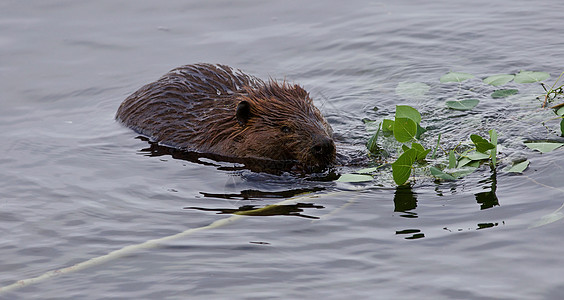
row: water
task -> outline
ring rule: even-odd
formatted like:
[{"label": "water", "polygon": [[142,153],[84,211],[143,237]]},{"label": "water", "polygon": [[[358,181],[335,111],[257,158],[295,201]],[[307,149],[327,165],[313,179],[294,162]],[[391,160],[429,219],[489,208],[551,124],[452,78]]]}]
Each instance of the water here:
[{"label": "water", "polygon": [[[129,246],[208,225],[240,208],[263,207],[305,192],[299,199],[263,216],[242,217],[222,227],[207,229],[162,243],[160,247],[137,250],[119,258],[1,294],[1,299],[189,298],[193,299],[312,298],[340,299],[353,296],[358,298],[513,299],[560,299],[564,285],[560,263],[562,220],[535,229],[530,226],[562,205],[563,149],[542,155],[528,150],[520,142],[530,139],[561,139],[554,132],[557,121],[547,122],[548,130],[539,122],[550,118],[550,113],[539,110],[535,96],[542,91],[539,85],[507,84],[521,93],[504,101],[488,98],[494,88],[479,82],[484,76],[530,70],[550,72],[552,82],[564,69],[562,3],[557,1],[440,1],[425,4],[406,1],[373,2],[367,1],[326,2],[196,1],[141,2],[5,1],[0,4],[0,169],[0,287],[62,268]],[[225,63],[262,78],[282,78],[305,85],[350,152],[360,149],[370,133],[360,119],[378,120],[393,114],[396,103],[418,107],[431,130],[425,143],[433,144],[438,133],[442,133],[445,147],[452,147],[473,133],[495,128],[505,149],[503,167],[513,159],[528,157],[532,164],[523,175],[493,174],[485,166],[460,181],[436,183],[427,178],[417,180],[411,188],[395,188],[387,173],[380,174],[373,184],[359,186],[234,170],[231,164],[206,160],[196,163],[167,156],[147,156],[148,144],[112,120],[117,107],[127,95],[178,65],[200,62]],[[461,94],[480,98],[481,104],[469,114],[444,110],[444,100]],[[394,93],[399,82],[423,82],[432,87],[425,98],[405,100]],[[438,78],[450,70],[472,73],[478,77],[461,84],[439,84]]]}]

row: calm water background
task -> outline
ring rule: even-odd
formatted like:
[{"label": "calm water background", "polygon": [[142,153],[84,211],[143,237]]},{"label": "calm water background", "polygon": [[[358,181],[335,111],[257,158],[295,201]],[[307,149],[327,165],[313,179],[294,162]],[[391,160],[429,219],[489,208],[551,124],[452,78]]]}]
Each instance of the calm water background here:
[{"label": "calm water background", "polygon": [[[561,299],[564,295],[562,220],[530,230],[530,225],[559,208],[564,200],[562,149],[544,155],[524,149],[523,139],[562,139],[541,124],[551,113],[538,110],[540,85],[509,84],[521,93],[505,100],[493,100],[488,96],[494,89],[479,80],[489,75],[530,70],[550,72],[550,83],[564,70],[564,1],[436,1],[429,3],[406,1],[275,1],[1,1],[0,10],[0,287],[96,257],[120,248],[210,224],[228,216],[215,211],[273,204],[298,191],[317,191],[301,200],[304,205],[288,207],[294,215],[244,217],[224,227],[203,231],[78,272],[53,278],[0,296],[6,299],[188,298],[193,299],[310,298],[341,299],[353,296],[362,299]],[[306,86],[344,143],[360,149],[370,134],[360,119],[377,120],[394,113],[395,104],[409,104],[422,111],[425,125],[431,127],[426,143],[433,144],[438,133],[442,133],[447,148],[467,139],[469,134],[496,128],[505,151],[501,168],[514,159],[528,157],[532,164],[523,175],[492,174],[486,166],[458,182],[436,183],[427,179],[418,180],[410,189],[399,189],[383,174],[372,184],[356,186],[224,169],[231,164],[211,162],[202,165],[166,156],[146,156],[147,143],[112,120],[117,107],[127,95],[178,65],[198,62],[225,63],[263,78],[287,79]],[[473,73],[478,77],[462,84],[462,94],[483,100],[470,114],[445,110],[444,101],[459,94],[457,84],[439,84],[438,78],[450,70]],[[422,82],[432,86],[428,96],[416,99],[403,99],[394,92],[399,82]],[[555,130],[556,120],[546,124]],[[490,192],[496,180],[495,198]]]}]

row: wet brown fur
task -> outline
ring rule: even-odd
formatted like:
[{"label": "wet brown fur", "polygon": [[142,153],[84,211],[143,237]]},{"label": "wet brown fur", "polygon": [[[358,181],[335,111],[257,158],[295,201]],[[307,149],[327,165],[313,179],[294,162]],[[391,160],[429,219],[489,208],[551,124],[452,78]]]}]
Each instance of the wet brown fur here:
[{"label": "wet brown fur", "polygon": [[326,167],[335,161],[335,147],[332,137],[333,133],[330,126],[313,103],[307,92],[299,86],[271,80],[266,82],[223,65],[197,64],[183,66],[172,70],[155,82],[146,85],[125,99],[117,111],[116,119],[138,132],[162,144],[185,150],[216,154],[222,156],[240,158],[252,158],[295,161],[304,166],[313,167]]}]

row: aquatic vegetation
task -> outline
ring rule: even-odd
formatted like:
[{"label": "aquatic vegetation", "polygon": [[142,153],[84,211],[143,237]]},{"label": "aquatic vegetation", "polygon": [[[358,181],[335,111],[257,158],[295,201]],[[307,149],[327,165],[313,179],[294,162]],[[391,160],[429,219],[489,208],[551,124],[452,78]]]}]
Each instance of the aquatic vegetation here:
[{"label": "aquatic vegetation", "polygon": [[524,144],[529,148],[533,150],[536,150],[542,153],[545,153],[550,152],[564,145],[564,143],[550,142],[529,142]]},{"label": "aquatic vegetation", "polygon": [[469,79],[474,78],[474,75],[468,73],[454,72],[449,72],[441,77],[440,80],[441,83],[454,82],[461,82]]},{"label": "aquatic vegetation", "polygon": [[478,105],[480,101],[477,99],[465,99],[463,100],[449,100],[445,102],[446,106],[452,109],[464,111],[465,110],[471,110]]},{"label": "aquatic vegetation", "polygon": [[416,99],[420,99],[424,97],[426,93],[430,90],[430,86],[424,83],[418,82],[400,82],[397,86],[395,91],[397,95],[404,98],[411,99],[411,98]]},{"label": "aquatic vegetation", "polygon": [[[564,95],[564,85],[557,86],[557,85],[561,78],[564,74],[564,72],[560,74],[560,75],[551,87],[547,89],[546,85],[542,82],[541,85],[546,93],[544,98],[543,107],[546,107],[547,103],[551,103],[558,98],[562,98]],[[563,104],[557,105],[558,107],[563,106],[564,106],[564,102]]]},{"label": "aquatic vegetation", "polygon": [[483,80],[484,83],[489,84],[493,86],[498,86],[503,85],[509,82],[515,78],[515,75],[509,74],[497,74],[499,75],[494,75],[487,77]]},{"label": "aquatic vegetation", "polygon": [[516,89],[501,89],[494,91],[491,95],[491,97],[495,99],[504,98],[514,95],[518,93],[518,90]]},{"label": "aquatic vegetation", "polygon": [[549,78],[550,76],[548,73],[544,72],[524,71],[522,71],[515,75],[514,81],[517,83],[531,83],[540,82]]},{"label": "aquatic vegetation", "polygon": [[[557,86],[561,78],[564,74],[564,72],[562,72],[550,88],[547,88],[545,84],[541,83],[542,88],[544,89],[546,93],[544,96],[544,100],[542,106],[544,109],[549,103],[553,103],[555,100],[564,98],[564,84]],[[564,102],[563,102],[550,107],[555,110],[555,114],[560,118],[561,118],[560,127],[561,136],[564,136]]]},{"label": "aquatic vegetation", "polygon": [[[420,112],[411,106],[397,104],[394,119],[384,119],[379,122],[376,133],[369,138],[366,146],[372,158],[386,158],[385,163],[373,168],[367,168],[351,173],[342,175],[337,181],[342,182],[363,182],[372,181],[374,173],[391,168],[393,180],[399,186],[406,184],[409,180],[414,169],[421,169],[423,174],[429,174],[437,180],[456,180],[474,172],[481,164],[488,163],[495,178],[498,160],[498,134],[496,129],[489,129],[487,138],[477,134],[470,134],[469,141],[461,141],[452,149],[442,149],[441,144],[441,133],[437,135],[435,149],[426,149],[420,138],[427,130],[421,126],[422,118]],[[481,82],[493,86],[500,86],[513,81],[519,84],[533,83],[548,79],[550,76],[547,72],[521,71],[516,74],[498,74],[485,77]],[[429,85],[422,83],[411,83],[401,82],[396,89],[396,94],[406,98],[411,97],[415,98],[425,95],[429,89]],[[477,99],[451,99],[444,102],[449,109],[464,111],[473,110],[481,101]],[[548,141],[534,142],[530,141],[523,143],[528,149],[544,153],[553,151],[564,145],[564,143]],[[458,82],[460,93],[461,82],[476,77],[470,73],[450,72],[438,79],[442,83]],[[547,102],[551,102],[555,99],[564,96],[564,85],[557,86],[558,81],[564,75],[564,71],[549,90],[542,82],[541,84],[547,93],[545,97]],[[530,161],[526,159],[516,162],[501,171],[509,173],[522,173],[529,167]],[[505,98],[519,93],[518,89],[499,89],[490,94],[493,99]],[[560,126],[564,136],[564,103],[553,108],[557,116],[562,119]],[[432,150],[431,162],[427,162],[427,157]],[[394,161],[389,162],[388,158],[398,156]],[[426,137],[427,140],[434,140],[433,137]],[[461,152],[458,148],[465,148]]]},{"label": "aquatic vegetation", "polygon": [[373,179],[373,177],[369,175],[363,174],[347,173],[349,174],[344,174],[337,179],[338,182],[363,182],[372,181]]},{"label": "aquatic vegetation", "polygon": [[529,160],[527,160],[520,162],[516,163],[511,166],[510,166],[505,170],[506,172],[521,173],[529,166],[530,162]]}]

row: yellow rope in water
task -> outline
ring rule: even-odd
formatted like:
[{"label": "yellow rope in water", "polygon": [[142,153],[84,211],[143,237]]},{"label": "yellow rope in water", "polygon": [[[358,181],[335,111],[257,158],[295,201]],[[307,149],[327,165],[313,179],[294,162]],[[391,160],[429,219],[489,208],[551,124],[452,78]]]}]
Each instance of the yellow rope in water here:
[{"label": "yellow rope in water", "polygon": [[[94,266],[122,257],[135,251],[157,247],[163,243],[169,241],[190,235],[197,232],[207,229],[212,229],[227,225],[239,219],[244,218],[246,213],[250,216],[251,212],[263,210],[265,208],[259,208],[257,210],[242,212],[223,219],[217,220],[206,226],[190,229],[173,235],[147,241],[140,244],[127,246],[104,255],[87,260],[65,268],[49,271],[39,276],[20,280],[12,284],[0,288],[0,295],[28,286],[32,284],[41,282],[54,277],[82,270]],[[273,205],[285,205],[294,203],[305,198],[314,197],[318,197],[321,195],[306,195],[281,201]],[[343,192],[335,192],[334,193],[322,194],[325,196]]]},{"label": "yellow rope in water", "polygon": [[20,280],[10,285],[4,287],[0,287],[0,295],[29,285],[43,281],[50,278],[69,273],[78,271],[97,265],[104,263],[131,253],[138,250],[143,249],[153,248],[158,246],[164,242],[183,237],[205,229],[211,229],[220,227],[228,224],[244,216],[234,215],[230,217],[218,220],[206,226],[186,230],[186,231],[173,235],[157,239],[150,240],[140,244],[132,245],[116,250],[105,255],[93,258],[76,264],[72,266],[47,272],[39,276],[26,279]]}]

